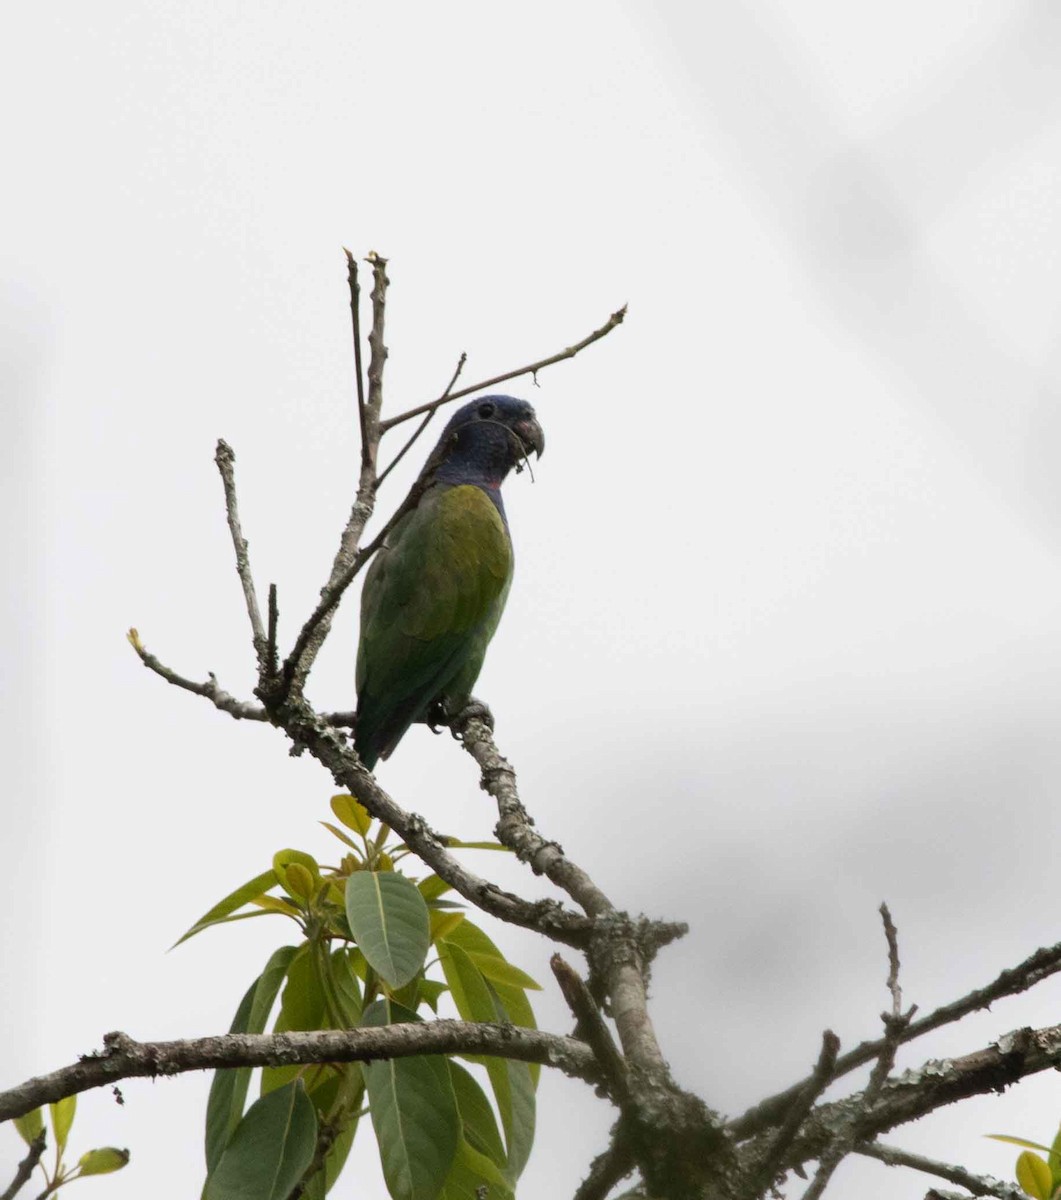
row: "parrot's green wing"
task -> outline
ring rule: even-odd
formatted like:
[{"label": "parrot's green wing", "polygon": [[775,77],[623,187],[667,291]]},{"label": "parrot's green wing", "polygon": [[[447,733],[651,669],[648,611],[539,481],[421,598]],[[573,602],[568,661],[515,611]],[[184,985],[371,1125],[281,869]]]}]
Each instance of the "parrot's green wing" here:
[{"label": "parrot's green wing", "polygon": [[386,757],[412,723],[422,719],[436,699],[455,705],[465,702],[479,673],[488,644],[498,624],[512,577],[513,558],[508,530],[495,504],[479,486],[460,485],[430,488],[416,508],[398,524],[372,563],[363,588],[357,669],[358,707],[355,740],[361,759],[371,768],[379,756]]}]

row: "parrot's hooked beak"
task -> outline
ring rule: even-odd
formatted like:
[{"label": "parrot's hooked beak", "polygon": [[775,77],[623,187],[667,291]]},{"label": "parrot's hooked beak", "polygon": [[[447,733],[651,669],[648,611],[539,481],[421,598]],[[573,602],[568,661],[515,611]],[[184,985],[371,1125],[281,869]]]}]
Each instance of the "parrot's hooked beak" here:
[{"label": "parrot's hooked beak", "polygon": [[544,451],[544,433],[536,418],[532,417],[526,417],[514,423],[513,430],[524,445],[525,451],[534,450],[539,460]]}]

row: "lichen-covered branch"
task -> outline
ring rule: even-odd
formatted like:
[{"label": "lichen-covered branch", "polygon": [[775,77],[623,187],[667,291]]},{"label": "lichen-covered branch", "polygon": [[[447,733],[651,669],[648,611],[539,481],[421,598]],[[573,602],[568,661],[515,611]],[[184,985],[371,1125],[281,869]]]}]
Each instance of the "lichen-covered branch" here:
[{"label": "lichen-covered branch", "polygon": [[[1015,966],[1002,971],[992,982],[938,1008],[921,1018],[910,1023],[898,1039],[901,1046],[976,1011],[990,1007],[993,1002],[1005,997],[1020,994],[1061,971],[1061,942],[1048,947],[1041,948]],[[803,1080],[781,1092],[763,1100],[729,1123],[728,1128],[738,1139],[744,1139],[778,1123],[807,1081]],[[838,1078],[878,1058],[884,1045],[884,1038],[861,1043],[838,1058],[833,1077]]]},{"label": "lichen-covered branch", "polygon": [[905,1167],[933,1175],[963,1187],[975,1197],[994,1197],[998,1200],[1027,1200],[1027,1196],[1020,1187],[988,1176],[978,1175],[963,1168],[877,1142],[860,1145],[854,1148],[855,1153],[876,1159],[886,1165]]},{"label": "lichen-covered branch", "polygon": [[928,1061],[916,1070],[907,1070],[884,1084],[873,1107],[865,1112],[862,1092],[816,1107],[808,1116],[782,1164],[790,1168],[819,1157],[857,1111],[857,1142],[870,1142],[878,1135],[924,1116],[940,1108],[974,1095],[1000,1091],[1026,1077],[1061,1065],[1061,1025],[1036,1030],[1025,1028],[1013,1031],[992,1044],[967,1055],[950,1059]]},{"label": "lichen-covered branch", "polygon": [[165,1076],[206,1069],[365,1061],[431,1054],[476,1054],[539,1063],[594,1084],[599,1080],[599,1070],[589,1048],[573,1039],[519,1026],[443,1020],[341,1030],[263,1034],[230,1034],[193,1039],[141,1043],[120,1032],[106,1034],[103,1051],[83,1056],[78,1062],[0,1092],[0,1122],[18,1117],[46,1103],[128,1078]]},{"label": "lichen-covered branch", "polygon": [[258,664],[260,678],[265,678],[268,668],[267,638],[261,615],[249,562],[248,544],[242,533],[234,477],[235,454],[232,449],[223,439],[219,439],[216,446],[215,461],[222,478],[226,504],[227,519],[235,553],[237,572],[241,582],[252,631],[252,641]]}]

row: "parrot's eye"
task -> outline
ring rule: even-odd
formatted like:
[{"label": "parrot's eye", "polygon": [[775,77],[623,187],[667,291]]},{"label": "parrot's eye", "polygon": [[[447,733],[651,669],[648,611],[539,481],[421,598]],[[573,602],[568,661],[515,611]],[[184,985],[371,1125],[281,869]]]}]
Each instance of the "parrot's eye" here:
[{"label": "parrot's eye", "polygon": [[488,419],[494,416],[495,412],[495,405],[491,402],[485,402],[479,406],[478,411],[479,418]]}]

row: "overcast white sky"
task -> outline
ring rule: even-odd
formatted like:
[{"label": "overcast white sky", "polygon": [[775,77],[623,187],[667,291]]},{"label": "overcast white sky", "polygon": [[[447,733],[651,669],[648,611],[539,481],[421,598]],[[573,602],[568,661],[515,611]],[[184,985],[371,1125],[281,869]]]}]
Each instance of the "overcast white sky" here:
[{"label": "overcast white sky", "polygon": [[[887,897],[901,932],[906,996],[927,1011],[1061,935],[1055,851],[1061,771],[1061,365],[1055,333],[1061,306],[1061,11],[1048,1],[677,4],[491,4],[59,3],[13,12],[0,54],[5,181],[0,228],[5,670],[2,963],[3,1083],[67,1063],[115,1027],[150,1039],[217,1032],[287,927],[252,921],[164,952],[197,915],[287,845],[326,854],[327,777],[267,729],[240,725],[144,673],[123,639],[129,624],[172,666],[248,696],[253,667],[211,453],[219,434],[235,447],[245,526],[259,582],[277,581],[288,640],[323,580],[354,490],[356,448],[342,245],[391,257],[387,390],[391,411],[436,395],[463,349],[472,380],[570,344],[629,301],[628,323],[600,346],[516,389],[539,407],[549,453],[506,489],[519,562],[512,598],[480,683],[533,814],[627,908],[691,922],[692,934],[657,962],[653,1011],[679,1080],[731,1113],[808,1069],[827,1024],[849,1045],[877,1031],[886,974],[876,906]],[[200,1188],[204,1076],[84,1096],[73,1145],[129,1145],[134,1163],[120,1177],[78,1185],[94,1195],[185,1200]],[[1048,1140],[1061,1114],[1061,1086],[1053,1074],[905,1129],[895,1142],[1006,1176],[1015,1153],[981,1137],[996,1129]],[[446,830],[484,837],[494,822],[469,760],[448,740],[417,730],[380,774],[397,798]],[[580,1085],[550,1077],[542,1084],[539,1144],[520,1196],[568,1196],[605,1139],[610,1114]],[[904,1053],[899,1065],[974,1048],[1013,1027],[1061,1021],[1061,980]],[[309,690],[326,709],[352,705],[356,604],[347,602]],[[925,1179],[854,1162],[837,1175],[836,1194],[922,1197]],[[384,1195],[371,1144],[335,1197]],[[490,928],[544,982],[549,947]],[[538,1005],[544,1024],[567,1031],[570,1018],[550,990]],[[0,1132],[0,1180],[10,1176],[22,1145]],[[383,500],[395,505],[420,457]]]}]

